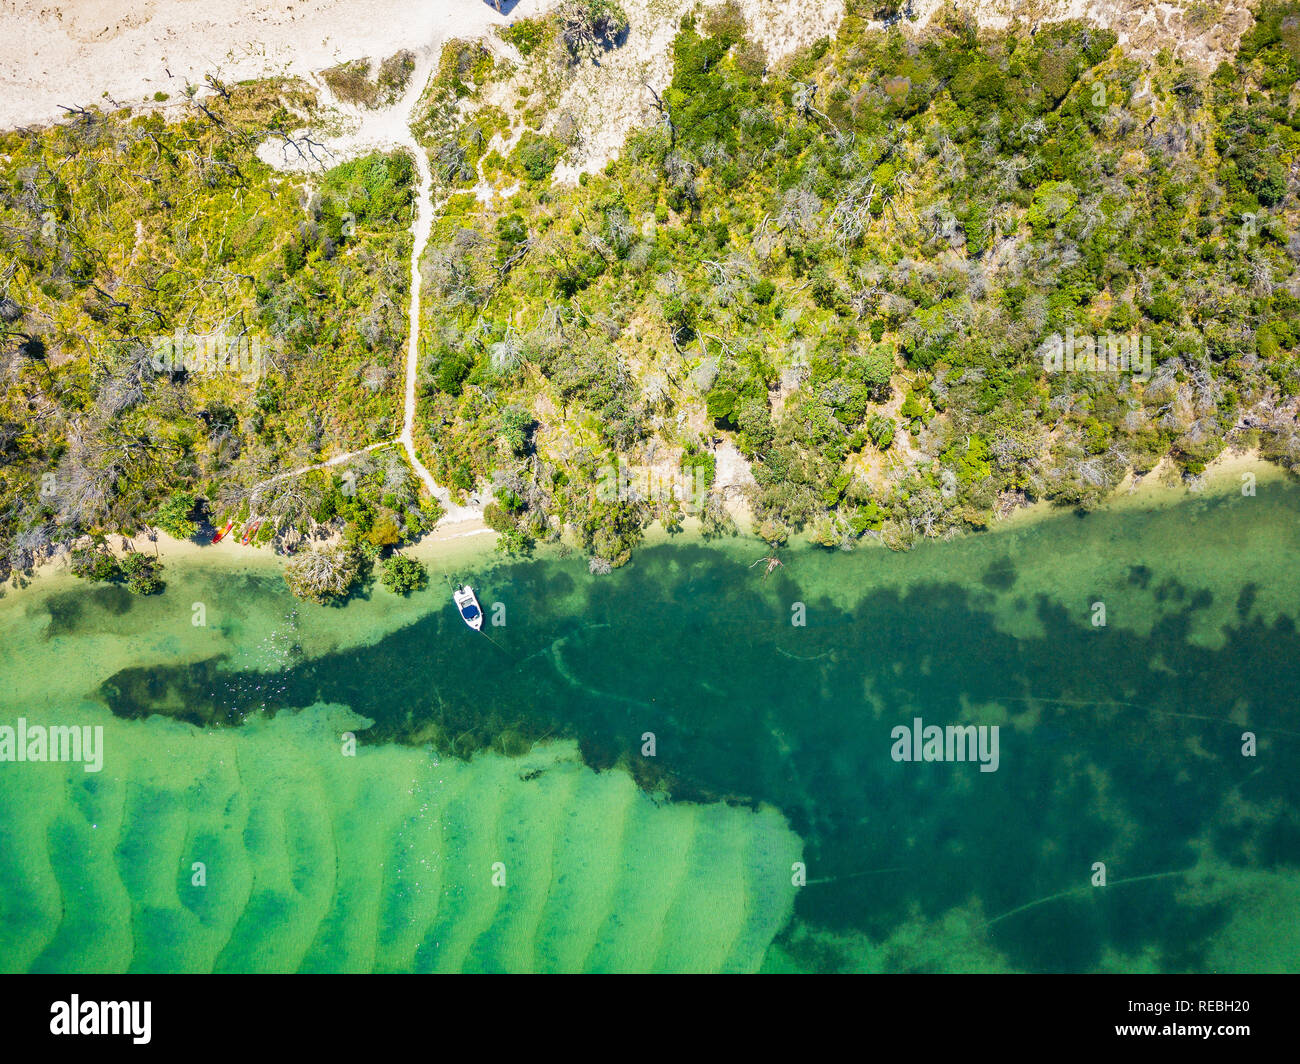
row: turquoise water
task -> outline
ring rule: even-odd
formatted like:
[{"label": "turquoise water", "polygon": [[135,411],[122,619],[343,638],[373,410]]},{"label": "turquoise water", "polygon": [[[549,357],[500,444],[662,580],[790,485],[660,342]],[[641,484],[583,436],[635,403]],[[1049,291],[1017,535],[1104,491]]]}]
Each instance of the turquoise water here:
[{"label": "turquoise water", "polygon": [[[454,575],[472,578],[493,626],[477,637],[457,620],[442,580],[405,603],[380,590],[339,610],[296,604],[272,569],[186,569],[154,600],[51,580],[0,602],[0,634],[8,645],[0,717],[105,723],[106,767],[97,775],[66,765],[0,765],[0,966],[36,970],[624,970],[1117,971],[1300,970],[1300,638],[1297,634],[1300,487],[1272,479],[1251,499],[1229,491],[1059,517],[910,552],[791,550],[767,580],[751,564],[767,552],[754,541],[677,541],[646,547],[612,577],[591,577],[582,558],[459,559]],[[1000,764],[895,762],[891,729],[919,717],[929,723],[999,726]],[[192,886],[192,861],[206,860],[207,886]],[[206,604],[208,626],[190,624],[193,602]],[[347,731],[359,736],[356,758],[340,752]],[[1255,756],[1243,756],[1243,732],[1256,735]]]}]

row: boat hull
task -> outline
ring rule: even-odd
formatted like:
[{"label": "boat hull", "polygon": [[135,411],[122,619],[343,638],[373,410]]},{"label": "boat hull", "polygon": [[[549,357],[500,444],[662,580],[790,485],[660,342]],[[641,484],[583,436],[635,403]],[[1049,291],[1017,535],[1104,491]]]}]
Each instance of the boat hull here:
[{"label": "boat hull", "polygon": [[473,590],[467,584],[456,590],[453,595],[453,600],[462,619],[468,627],[475,631],[481,631],[483,623],[483,614]]}]

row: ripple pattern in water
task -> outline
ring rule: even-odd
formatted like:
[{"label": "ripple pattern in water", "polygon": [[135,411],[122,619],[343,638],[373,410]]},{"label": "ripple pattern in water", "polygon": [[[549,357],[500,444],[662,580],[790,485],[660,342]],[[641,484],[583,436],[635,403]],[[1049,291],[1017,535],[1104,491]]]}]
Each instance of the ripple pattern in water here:
[{"label": "ripple pattern in water", "polygon": [[[340,708],[320,706],[231,730],[207,732],[160,718],[122,723],[89,703],[78,712],[84,722],[105,725],[105,770],[94,775],[73,764],[10,764],[0,775],[0,967],[7,971],[753,971],[793,909],[792,869],[802,845],[776,811],[653,801],[624,772],[595,772],[583,764],[571,743],[543,744],[521,759],[482,753],[467,763],[401,745],[364,746],[345,758],[338,736],[367,723]],[[194,862],[203,862],[206,885],[194,886]]]}]

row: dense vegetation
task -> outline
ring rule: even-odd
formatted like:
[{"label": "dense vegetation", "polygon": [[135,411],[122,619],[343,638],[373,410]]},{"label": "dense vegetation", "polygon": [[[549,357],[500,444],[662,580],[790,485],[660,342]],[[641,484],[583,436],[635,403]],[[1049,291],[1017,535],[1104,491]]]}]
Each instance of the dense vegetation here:
[{"label": "dense vegetation", "polygon": [[[873,5],[851,4],[840,34],[771,71],[734,5],[684,19],[674,45],[674,78],[662,96],[646,91],[655,121],[630,138],[619,158],[575,188],[552,185],[550,174],[569,148],[573,125],[564,114],[539,115],[530,86],[563,87],[566,61],[544,21],[512,28],[523,66],[510,68],[463,44],[451,46],[422,131],[448,201],[427,253],[421,423],[435,475],[459,491],[492,477],[501,501],[490,517],[514,548],[572,526],[596,558],[618,565],[649,519],[678,520],[678,502],[628,491],[602,498],[601,473],[619,460],[668,470],[731,440],[753,466],[752,504],[762,533],[776,544],[798,529],[839,547],[873,534],[893,545],[986,524],[993,514],[1035,498],[1091,507],[1132,471],[1147,472],[1166,454],[1191,479],[1229,442],[1257,442],[1267,457],[1300,468],[1296,218],[1300,6],[1267,7],[1232,61],[1203,73],[1162,52],[1149,63],[1123,55],[1112,34],[1078,22],[988,34],[954,13],[924,31],[867,29]],[[1151,349],[1151,374],[1044,370],[1043,343],[1053,336],[1136,336]],[[713,491],[703,501],[707,528],[725,523]],[[527,416],[537,423],[524,442],[508,425]],[[508,194],[491,198],[462,191],[487,183]]]},{"label": "dense vegetation", "polygon": [[428,577],[427,568],[417,560],[399,554],[395,554],[384,561],[380,582],[389,590],[395,593],[405,595],[426,586]]},{"label": "dense vegetation", "polygon": [[137,534],[149,525],[183,537],[229,521],[286,551],[320,522],[346,528],[348,537],[376,552],[419,533],[439,516],[435,504],[418,505],[415,480],[397,452],[373,451],[347,468],[272,480],[275,474],[395,436],[401,428],[401,364],[409,257],[413,167],[406,155],[372,156],[335,167],[310,181],[281,174],[257,158],[257,149],[309,158],[317,149],[310,139],[288,133],[310,116],[315,100],[296,83],[217,84],[164,113],[78,111],[51,128],[18,130],[0,136],[0,567],[23,568],[91,533]]},{"label": "dense vegetation", "polygon": [[[1078,22],[989,34],[952,11],[924,30],[867,27],[879,5],[850,2],[840,33],[772,69],[734,4],[683,18],[673,46],[673,82],[661,93],[644,86],[647,122],[601,172],[556,182],[582,142],[582,121],[554,101],[627,36],[626,14],[607,0],[573,0],[547,18],[519,20],[501,33],[518,62],[500,60],[481,42],[450,42],[415,117],[440,206],[425,258],[416,444],[436,478],[461,498],[491,482],[486,518],[508,551],[573,532],[602,572],[625,561],[651,519],[675,530],[692,510],[710,535],[732,528],[727,504],[743,489],[762,535],[777,545],[799,530],[832,547],[875,536],[894,546],[987,524],[993,515],[1037,498],[1085,508],[1167,455],[1193,481],[1229,442],[1253,443],[1292,471],[1300,470],[1297,176],[1300,4],[1266,6],[1231,61],[1204,72],[1162,53],[1147,61],[1124,55],[1112,34]],[[314,96],[294,81],[228,86],[215,82],[162,111],[76,111],[56,126],[0,135],[0,567],[7,572],[76,544],[79,572],[155,590],[155,570],[105,556],[103,533],[202,535],[214,524],[290,553],[325,527],[343,535],[295,565],[290,583],[326,600],[439,517],[395,446],[365,451],[343,466],[294,472],[398,435],[415,166],[403,154],[373,155],[301,178],[269,167],[257,153],[311,159]],[[1151,374],[1048,367],[1043,352],[1053,337],[1134,336],[1151,350]],[[381,65],[336,67],[329,76],[363,106],[392,97],[410,74],[402,52]],[[398,591],[420,575],[397,561],[383,570]]]}]

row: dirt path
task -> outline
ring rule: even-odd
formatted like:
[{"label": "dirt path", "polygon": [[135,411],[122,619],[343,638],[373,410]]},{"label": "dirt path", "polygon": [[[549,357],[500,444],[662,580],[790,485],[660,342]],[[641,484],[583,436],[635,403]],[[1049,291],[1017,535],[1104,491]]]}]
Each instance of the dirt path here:
[{"label": "dirt path", "polygon": [[436,54],[422,59],[411,79],[410,87],[395,110],[403,117],[399,129],[394,126],[394,143],[412,156],[418,176],[415,217],[413,221],[408,318],[409,326],[406,360],[403,427],[399,439],[411,466],[433,498],[438,500],[445,513],[444,522],[452,523],[482,517],[481,496],[477,492],[471,505],[461,506],[453,500],[448,489],[438,484],[420,460],[414,446],[413,431],[417,402],[417,378],[419,355],[420,316],[422,279],[420,261],[429,239],[435,211],[440,204],[434,204],[432,177],[426,153],[412,134],[411,127],[420,98],[436,58]]},{"label": "dirt path", "polygon": [[343,464],[366,453],[394,445],[398,440],[388,440],[368,445],[359,450],[336,456],[327,460],[276,474],[254,485],[250,492],[250,498],[255,497],[258,491],[271,484],[281,480],[303,475],[309,472]]},{"label": "dirt path", "polygon": [[421,278],[420,261],[431,233],[433,213],[431,172],[426,155],[411,133],[410,125],[415,116],[414,111],[428,75],[428,67],[422,64],[411,80],[411,87],[398,108],[404,120],[394,141],[412,156],[417,171],[416,209],[412,230],[408,319],[409,327],[405,373],[405,389],[403,426],[399,439],[414,470],[430,493],[446,506],[450,501],[445,490],[438,485],[416,454],[413,439],[413,429],[416,406],[416,386],[419,352]]},{"label": "dirt path", "polygon": [[441,204],[434,202],[432,176],[426,156],[410,129],[425,87],[441,51],[438,46],[417,54],[416,67],[400,100],[391,107],[373,112],[338,100],[321,77],[314,75],[309,79],[328,106],[345,117],[354,127],[349,133],[321,137],[320,160],[292,160],[273,145],[265,145],[259,153],[267,162],[285,169],[313,169],[321,165],[333,165],[366,152],[400,150],[411,156],[417,174],[411,248],[407,346],[404,373],[404,406],[402,430],[398,436],[331,459],[276,475],[256,487],[325,467],[339,465],[366,452],[397,444],[401,446],[411,467],[429,494],[438,501],[445,514],[439,524],[479,519],[487,493],[477,493],[469,505],[462,506],[453,499],[448,489],[438,484],[416,452],[413,433],[416,412],[422,278],[419,265],[430,236],[434,217]]}]

